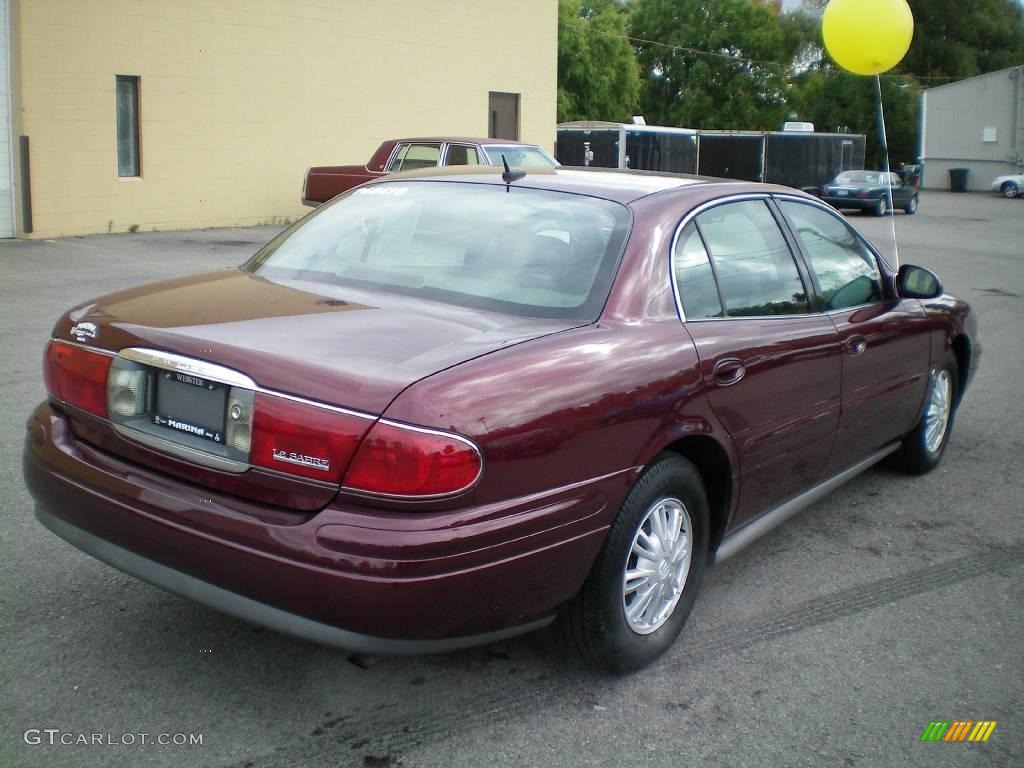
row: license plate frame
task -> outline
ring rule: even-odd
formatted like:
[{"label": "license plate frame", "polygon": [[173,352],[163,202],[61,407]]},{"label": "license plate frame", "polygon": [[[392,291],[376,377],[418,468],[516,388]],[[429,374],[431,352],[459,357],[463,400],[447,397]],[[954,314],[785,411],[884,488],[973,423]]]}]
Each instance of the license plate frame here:
[{"label": "license plate frame", "polygon": [[154,425],[178,435],[186,435],[221,445],[225,444],[227,405],[230,387],[225,384],[213,381],[194,374],[157,369],[152,369],[155,374],[156,385],[151,420]]}]

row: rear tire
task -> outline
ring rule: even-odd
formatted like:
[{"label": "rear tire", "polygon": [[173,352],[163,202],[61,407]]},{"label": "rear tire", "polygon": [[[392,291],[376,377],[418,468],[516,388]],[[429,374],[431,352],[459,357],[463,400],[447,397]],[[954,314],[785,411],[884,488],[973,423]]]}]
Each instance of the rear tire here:
[{"label": "rear tire", "polygon": [[910,200],[904,208],[905,213],[909,215],[913,215],[916,211],[918,206],[919,200],[918,195],[915,194]]},{"label": "rear tire", "polygon": [[592,665],[617,673],[639,670],[661,656],[678,637],[697,597],[708,556],[708,504],[701,477],[692,463],[674,454],[662,454],[647,468],[628,495],[612,525],[591,572],[581,590],[559,618],[564,638]]},{"label": "rear tire", "polygon": [[1000,190],[1003,196],[1009,199],[1016,198],[1020,192],[1019,188],[1014,182],[1006,182],[1001,186]]},{"label": "rear tire", "polygon": [[888,203],[887,198],[884,196],[877,201],[873,209],[874,215],[880,217],[886,215],[888,212]]},{"label": "rear tire", "polygon": [[941,366],[930,374],[928,399],[923,416],[917,426],[903,438],[900,449],[894,456],[895,467],[909,474],[918,475],[931,471],[940,463],[952,432],[959,392],[959,372],[957,360],[952,350],[948,350]]}]

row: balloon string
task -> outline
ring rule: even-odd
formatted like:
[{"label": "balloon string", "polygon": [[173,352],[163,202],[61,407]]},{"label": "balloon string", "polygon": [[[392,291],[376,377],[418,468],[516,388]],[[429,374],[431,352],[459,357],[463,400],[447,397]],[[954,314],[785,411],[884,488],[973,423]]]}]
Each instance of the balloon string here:
[{"label": "balloon string", "polygon": [[895,261],[894,268],[898,270],[899,266],[899,256],[896,235],[895,216],[893,205],[892,187],[886,131],[880,77],[876,73],[875,77],[878,99],[878,110],[882,152],[883,156],[883,169],[885,174],[887,193],[887,211],[890,221],[893,246],[893,254]]}]

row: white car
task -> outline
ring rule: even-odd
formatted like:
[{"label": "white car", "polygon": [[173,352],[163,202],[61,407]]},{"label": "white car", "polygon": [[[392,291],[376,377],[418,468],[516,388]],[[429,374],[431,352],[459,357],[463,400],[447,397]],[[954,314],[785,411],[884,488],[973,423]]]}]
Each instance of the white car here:
[{"label": "white car", "polygon": [[1024,174],[1011,174],[996,177],[992,182],[991,187],[992,191],[1001,193],[1005,198],[1014,198],[1024,193]]}]

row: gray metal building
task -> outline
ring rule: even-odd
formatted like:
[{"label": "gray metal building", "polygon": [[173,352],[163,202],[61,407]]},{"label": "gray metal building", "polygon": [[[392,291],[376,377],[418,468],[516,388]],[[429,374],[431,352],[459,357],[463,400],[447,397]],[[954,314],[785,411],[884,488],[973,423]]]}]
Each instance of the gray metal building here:
[{"label": "gray metal building", "polygon": [[927,189],[949,189],[949,168],[969,168],[968,190],[988,191],[993,177],[1009,173],[1024,173],[1024,64],[926,90],[921,94],[920,157],[924,162],[923,186]]}]

